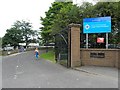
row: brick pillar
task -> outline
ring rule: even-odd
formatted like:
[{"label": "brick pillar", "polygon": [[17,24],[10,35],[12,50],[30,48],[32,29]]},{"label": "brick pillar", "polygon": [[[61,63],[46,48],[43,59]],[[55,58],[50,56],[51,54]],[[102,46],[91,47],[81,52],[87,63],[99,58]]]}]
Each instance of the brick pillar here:
[{"label": "brick pillar", "polygon": [[76,67],[81,66],[80,55],[80,24],[71,24],[69,25],[71,29],[69,30],[68,39],[69,37],[68,42],[68,49],[69,55],[68,56],[70,57],[67,57],[71,60],[69,60],[71,65],[71,67]]}]

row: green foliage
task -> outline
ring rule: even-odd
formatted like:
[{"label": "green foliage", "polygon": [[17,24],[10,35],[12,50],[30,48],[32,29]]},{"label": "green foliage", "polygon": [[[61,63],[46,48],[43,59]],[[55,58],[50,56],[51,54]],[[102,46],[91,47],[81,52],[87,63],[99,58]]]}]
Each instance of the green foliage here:
[{"label": "green foliage", "polygon": [[62,30],[66,27],[71,23],[79,23],[80,21],[80,19],[78,17],[80,16],[79,9],[77,6],[73,5],[71,4],[73,3],[67,3],[69,4],[62,8],[61,9],[57,16],[56,15],[56,19],[54,21],[52,28],[52,33],[55,34],[61,30]]},{"label": "green foliage", "polygon": [[3,38],[2,43],[2,47],[4,47],[9,44],[12,46],[16,46],[14,47],[18,46],[21,41],[22,37],[21,35],[21,31],[20,30],[15,28],[16,27],[11,27],[13,28],[7,29],[7,32]]},{"label": "green foliage", "polygon": [[78,16],[79,18],[79,8],[71,3],[72,2],[54,2],[48,11],[47,13],[46,11],[46,16],[45,18],[41,18],[43,27],[41,29],[41,35],[43,39],[43,43],[52,42],[54,41],[53,36],[55,34],[66,27],[68,25],[71,23],[78,23],[79,21]]},{"label": "green foliage", "polygon": [[14,26],[20,30],[21,32],[21,36],[22,34],[23,39],[26,43],[27,45],[28,43],[28,41],[30,37],[33,33],[32,29],[31,31],[32,25],[30,23],[22,20],[23,21],[16,21],[14,24]]},{"label": "green foliage", "polygon": [[20,45],[18,44],[23,42],[26,43],[26,47],[27,46],[30,40],[30,36],[33,35],[34,35],[33,29],[32,31],[31,29],[32,27],[30,23],[25,21],[16,21],[13,26],[9,29],[7,29],[7,32],[3,38],[2,42],[2,46],[4,47],[9,44],[12,46],[13,46],[15,47]]},{"label": "green foliage", "polygon": [[43,43],[47,43],[48,42],[53,41],[53,36],[51,34],[52,30],[52,26],[54,22],[54,21],[56,18],[56,16],[60,10],[63,6],[63,3],[61,2],[55,2],[51,5],[53,6],[49,8],[48,12],[46,12],[46,17],[44,18],[41,17],[41,19],[43,27],[41,29],[42,32],[40,33],[42,37],[43,41]]},{"label": "green foliage", "polygon": [[119,28],[118,27],[120,15],[117,13],[119,12],[118,7],[119,3],[117,2],[101,2],[97,3],[94,7],[95,13],[99,14],[97,15],[99,16],[103,16],[101,17],[107,16],[111,16],[112,20],[112,33],[109,34],[109,43],[118,43],[119,41],[119,37],[118,39],[119,30],[118,32]]},{"label": "green foliage", "polygon": [[[83,20],[84,18],[99,17],[111,16],[112,20],[112,33],[109,34],[109,43],[119,43],[120,41],[120,28],[119,30],[118,25],[120,25],[120,12],[119,8],[120,6],[120,2],[98,2],[97,4],[93,5],[93,4],[88,2],[84,2],[81,6],[73,5],[72,3],[68,2],[55,2],[51,5],[53,6],[49,8],[48,12],[46,12],[46,16],[45,18],[41,18],[43,27],[41,29],[41,35],[43,39],[43,43],[44,42],[48,41],[46,42],[54,41],[53,39],[53,35],[57,33],[61,30],[62,30],[70,24],[73,23],[81,24],[80,30],[81,28],[81,35],[83,32]],[[93,35],[91,34],[92,41],[96,41],[95,40],[97,37],[97,33],[95,36],[95,34]],[[104,36],[104,34],[101,34],[101,36]],[[83,39],[82,37],[81,39]]]}]

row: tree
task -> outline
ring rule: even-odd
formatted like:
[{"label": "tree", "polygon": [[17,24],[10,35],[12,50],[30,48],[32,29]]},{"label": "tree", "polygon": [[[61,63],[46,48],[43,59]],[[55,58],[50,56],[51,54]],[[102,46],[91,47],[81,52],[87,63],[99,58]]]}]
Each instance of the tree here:
[{"label": "tree", "polygon": [[31,36],[35,35],[34,34],[34,31],[30,28],[32,28],[32,25],[28,22],[21,20],[23,21],[17,21],[13,24],[15,25],[11,25],[13,26],[9,29],[7,29],[7,32],[3,38],[3,41],[2,46],[4,47],[9,44],[12,46],[17,47],[15,46],[19,46],[19,43],[26,43],[26,48],[28,44],[31,40]]},{"label": "tree", "polygon": [[75,5],[72,4],[72,2],[55,2],[51,5],[53,6],[49,8],[48,12],[46,12],[46,16],[45,18],[41,18],[43,27],[41,29],[41,35],[43,39],[43,40],[46,44],[46,40],[48,42],[53,42],[53,35],[57,33],[59,31],[66,27],[68,24],[76,22],[77,23],[79,22],[79,18],[78,20],[79,14],[79,8]]},{"label": "tree", "polygon": [[40,39],[39,33],[41,33],[36,30],[34,30],[34,34],[32,36],[32,40],[31,38],[30,43],[39,43]]},{"label": "tree", "polygon": [[118,6],[120,3],[116,2],[98,2],[94,7],[94,14],[95,14],[99,17],[111,16],[112,20],[112,24],[111,22],[112,28],[112,33],[109,34],[109,43],[116,43],[116,45],[119,41],[120,42],[118,37],[119,33],[119,28],[118,27],[120,15],[117,13],[119,13]]},{"label": "tree", "polygon": [[67,27],[69,24],[73,23],[80,24],[80,18],[79,20],[80,14],[79,7],[76,7],[78,6],[71,4],[73,3],[68,3],[70,4],[66,5],[66,7],[61,8],[61,9],[57,16],[56,15],[56,19],[54,21],[52,28],[52,32],[55,33],[59,32],[60,31]]},{"label": "tree", "polygon": [[12,46],[16,47],[17,46],[18,46],[22,39],[21,32],[20,30],[15,28],[16,27],[11,27],[13,28],[7,29],[7,32],[3,38],[2,43],[2,47],[4,47],[9,44]]},{"label": "tree", "polygon": [[51,6],[48,11],[44,14],[46,14],[46,17],[44,18],[41,17],[41,19],[43,27],[39,28],[41,29],[41,33],[39,34],[41,34],[43,43],[52,42],[53,42],[53,35],[51,34],[52,32],[52,26],[54,22],[55,18],[56,20],[56,15],[58,14],[61,9],[61,8],[65,7],[66,4],[63,2],[55,2],[52,4],[52,8]]},{"label": "tree", "polygon": [[[66,27],[71,23],[74,23],[81,24],[80,31],[81,29],[81,36],[82,41],[84,41],[83,26],[83,19],[86,18],[103,17],[107,16],[111,16],[112,20],[112,33],[109,34],[109,42],[112,43],[116,43],[120,42],[120,39],[117,37],[120,37],[120,28],[119,30],[118,26],[120,23],[120,13],[119,15],[120,10],[118,10],[118,6],[120,5],[120,2],[99,2],[94,5],[93,4],[88,2],[84,2],[81,6],[73,5],[72,3],[64,2],[55,2],[51,5],[53,6],[49,8],[48,12],[46,12],[46,16],[45,18],[41,18],[43,27],[41,29],[41,35],[44,41],[53,41],[53,35],[57,33],[61,30],[62,30]],[[103,34],[90,34],[91,42],[95,42],[98,35],[101,36],[105,37],[105,35]],[[59,0],[55,0],[57,1]],[[96,1],[98,0],[94,0]]]},{"label": "tree", "polygon": [[26,43],[26,47],[27,47],[31,39],[31,36],[35,35],[34,34],[34,30],[33,32],[32,27],[31,23],[30,23],[26,21],[22,20],[23,21],[16,21],[13,26],[20,30],[21,32],[22,38],[22,42],[25,42]]},{"label": "tree", "polygon": [[[102,17],[111,16],[112,20],[112,25],[111,23],[112,27],[112,31],[113,32],[109,33],[109,43],[114,43],[118,44],[116,43],[120,42],[119,36],[120,34],[118,26],[120,18],[118,7],[120,4],[119,2],[99,2],[94,5],[93,5],[89,3],[86,2],[84,3],[80,6],[80,11],[82,11],[82,19],[85,18],[98,17]],[[91,36],[91,41],[94,42],[95,42],[98,35],[104,37],[105,37],[105,34],[89,34],[90,38]],[[83,26],[82,23],[81,21],[81,26]],[[83,29],[82,27],[81,30]]]}]

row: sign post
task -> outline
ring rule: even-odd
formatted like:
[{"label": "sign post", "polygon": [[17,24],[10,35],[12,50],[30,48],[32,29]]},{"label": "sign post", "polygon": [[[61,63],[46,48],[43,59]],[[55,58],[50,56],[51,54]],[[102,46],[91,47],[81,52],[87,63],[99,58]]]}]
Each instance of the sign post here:
[{"label": "sign post", "polygon": [[88,49],[88,32],[86,35],[86,49]]},{"label": "sign post", "polygon": [[108,49],[108,33],[106,33],[106,49]]},{"label": "sign post", "polygon": [[109,16],[105,17],[101,17],[95,18],[87,18],[83,19],[83,33],[87,34],[86,35],[86,48],[88,48],[88,34],[91,33],[106,33],[106,49],[108,49],[108,33],[112,32],[111,31],[111,17]]}]

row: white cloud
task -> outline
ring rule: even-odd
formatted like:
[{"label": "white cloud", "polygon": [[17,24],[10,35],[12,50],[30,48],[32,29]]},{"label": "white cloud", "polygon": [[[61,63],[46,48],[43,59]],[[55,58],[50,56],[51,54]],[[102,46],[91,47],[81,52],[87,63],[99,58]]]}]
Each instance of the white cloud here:
[{"label": "white cloud", "polygon": [[94,4],[98,1],[96,0],[73,0],[73,3],[78,5],[82,5],[83,2],[89,2]]},{"label": "white cloud", "polygon": [[[33,29],[39,29],[40,25],[41,27],[40,22],[40,16],[45,17],[45,11],[47,11],[51,5],[51,3],[52,3],[56,0],[0,0],[0,37],[3,37],[6,31],[6,29],[9,29],[13,23],[17,20],[26,20],[28,21],[29,19],[32,24],[33,26]],[[74,1],[75,4],[76,2],[77,1],[79,4],[80,0],[72,0]]]},{"label": "white cloud", "polygon": [[9,29],[13,23],[17,20],[26,20],[28,21],[29,19],[33,26],[33,29],[39,29],[40,25],[40,16],[44,17],[45,15],[45,13],[44,12],[48,10],[51,5],[52,2],[53,4],[54,0],[49,0],[49,3],[48,0],[1,0],[0,3],[0,14],[1,12],[0,17],[0,37],[3,37],[6,31],[6,29]]}]

